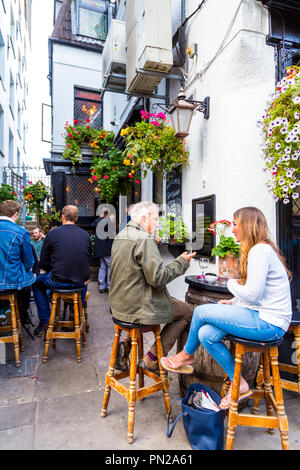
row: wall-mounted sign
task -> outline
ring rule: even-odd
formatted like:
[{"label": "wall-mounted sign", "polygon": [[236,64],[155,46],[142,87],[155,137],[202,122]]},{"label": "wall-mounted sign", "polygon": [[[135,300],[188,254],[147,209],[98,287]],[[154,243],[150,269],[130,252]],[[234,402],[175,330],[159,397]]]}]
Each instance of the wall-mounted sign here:
[{"label": "wall-mounted sign", "polygon": [[215,262],[215,258],[211,256],[211,251],[215,244],[215,237],[207,230],[211,223],[215,221],[215,195],[209,195],[209,196],[198,198],[192,200],[192,228],[193,232],[192,247],[192,251],[197,251],[196,258],[203,256],[209,257],[211,258],[211,262]]}]

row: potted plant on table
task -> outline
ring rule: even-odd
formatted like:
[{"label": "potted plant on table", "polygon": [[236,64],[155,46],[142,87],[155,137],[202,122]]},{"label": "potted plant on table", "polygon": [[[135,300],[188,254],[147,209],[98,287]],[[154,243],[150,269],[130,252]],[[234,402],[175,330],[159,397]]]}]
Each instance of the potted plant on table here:
[{"label": "potted plant on table", "polygon": [[276,202],[280,200],[285,204],[289,203],[291,199],[296,199],[300,196],[297,188],[300,184],[300,169],[299,162],[300,152],[299,148],[300,136],[300,67],[293,66],[287,68],[287,76],[282,79],[277,85],[277,89],[272,98],[271,102],[267,103],[267,107],[258,125],[262,130],[265,142],[263,148],[263,156],[265,165],[264,171],[270,173],[270,178],[267,183],[267,187]]},{"label": "potted plant on table", "polygon": [[212,235],[217,235],[218,239],[218,243],[211,251],[211,256],[219,256],[219,275],[225,274],[222,270],[222,262],[226,261],[226,263],[230,272],[234,277],[238,277],[239,268],[238,264],[238,260],[240,249],[240,245],[235,241],[234,237],[230,236],[226,236],[226,229],[231,226],[231,222],[225,219],[213,222],[209,227],[208,230]]}]

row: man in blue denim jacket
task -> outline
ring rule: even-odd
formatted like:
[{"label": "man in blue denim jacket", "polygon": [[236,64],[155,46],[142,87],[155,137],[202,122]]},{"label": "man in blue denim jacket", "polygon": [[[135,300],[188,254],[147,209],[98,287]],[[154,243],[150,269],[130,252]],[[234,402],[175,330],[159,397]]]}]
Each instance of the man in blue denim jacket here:
[{"label": "man in blue denim jacket", "polygon": [[[17,202],[12,200],[8,200],[0,203],[0,291],[7,290],[18,290],[18,304],[22,303],[22,297],[28,289],[28,287],[34,283],[35,277],[31,269],[34,264],[34,260],[29,232],[24,228],[16,224],[21,209],[21,205]],[[20,311],[22,321],[22,313],[27,313]]]}]

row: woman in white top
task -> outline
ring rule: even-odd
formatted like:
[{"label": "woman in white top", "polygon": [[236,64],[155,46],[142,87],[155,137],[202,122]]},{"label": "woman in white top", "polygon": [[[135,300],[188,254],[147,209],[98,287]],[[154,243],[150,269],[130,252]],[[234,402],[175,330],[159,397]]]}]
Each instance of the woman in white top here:
[{"label": "woman in white top", "polygon": [[[231,300],[221,300],[216,304],[204,304],[195,308],[187,342],[181,352],[170,358],[162,358],[162,366],[169,371],[187,373],[191,373],[195,350],[202,344],[226,372],[231,381],[233,380],[235,361],[222,340],[228,334],[249,340],[268,341],[279,339],[284,335],[288,328],[292,317],[292,310],[289,280],[291,276],[277,247],[269,238],[267,222],[262,212],[254,207],[247,207],[238,210],[234,213],[232,231],[240,245],[240,280],[229,279],[227,286],[229,290],[235,297]],[[240,387],[240,399],[250,396],[249,386],[245,379],[241,376]],[[220,407],[224,409],[229,408],[231,397],[231,385],[228,394],[222,399]]]}]

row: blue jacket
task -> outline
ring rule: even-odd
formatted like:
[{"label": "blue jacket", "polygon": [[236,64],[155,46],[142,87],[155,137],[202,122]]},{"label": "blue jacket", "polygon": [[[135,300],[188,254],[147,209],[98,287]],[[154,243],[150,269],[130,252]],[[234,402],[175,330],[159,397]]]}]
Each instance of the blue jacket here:
[{"label": "blue jacket", "polygon": [[35,277],[31,270],[34,263],[34,260],[30,238],[28,231],[16,224],[10,219],[6,217],[0,217],[0,290],[16,289],[19,290],[34,283]]}]

